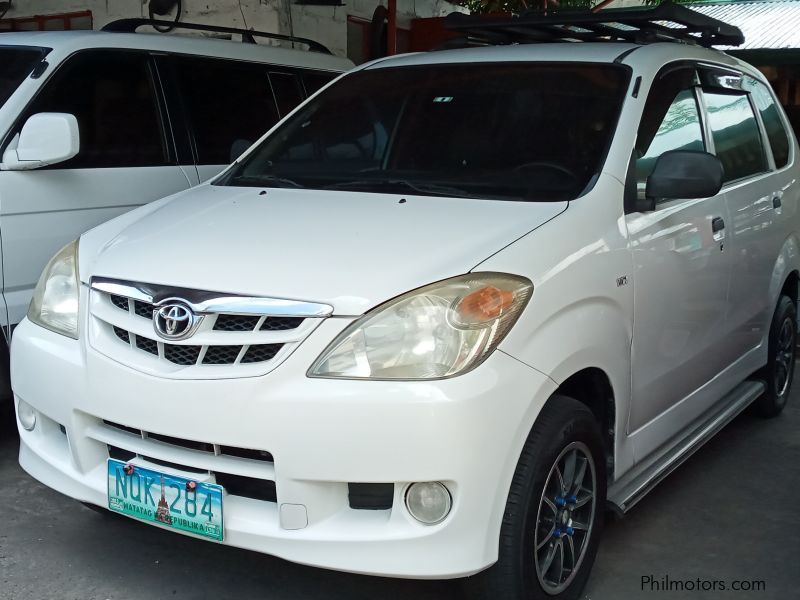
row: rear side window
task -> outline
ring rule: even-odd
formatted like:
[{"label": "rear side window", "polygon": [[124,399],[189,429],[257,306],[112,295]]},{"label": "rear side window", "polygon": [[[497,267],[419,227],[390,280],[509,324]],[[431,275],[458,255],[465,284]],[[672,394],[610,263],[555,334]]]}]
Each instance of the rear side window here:
[{"label": "rear side window", "polygon": [[0,47],[0,107],[4,104],[19,85],[28,75],[36,64],[42,59],[42,51],[34,49],[20,49],[12,47]]},{"label": "rear side window", "polygon": [[25,118],[40,112],[60,112],[73,114],[77,118],[80,132],[80,151],[75,158],[52,167],[60,169],[157,166],[167,164],[167,146],[147,54],[112,51],[86,51],[78,54],[68,60],[46,84],[27,111]]},{"label": "rear side window", "polygon": [[667,151],[684,150],[701,151],[705,149],[700,114],[694,91],[695,77],[693,68],[671,72],[658,79],[651,88],[643,113],[637,137],[635,163],[638,184],[644,184],[652,172],[659,157]]},{"label": "rear side window", "polygon": [[766,171],[767,166],[759,128],[747,94],[732,94],[712,92],[704,92],[704,98],[707,109],[709,125],[714,142],[715,152],[724,166],[724,182],[740,179]]},{"label": "rear side window", "polygon": [[788,164],[789,156],[789,138],[778,108],[771,93],[765,85],[750,77],[743,77],[743,87],[750,92],[756,107],[760,114],[769,142],[777,168],[782,168]]},{"label": "rear side window", "polygon": [[295,74],[286,73],[270,72],[269,76],[281,117],[285,116],[295,108],[303,99],[303,94],[299,78]]},{"label": "rear side window", "polygon": [[234,61],[199,58],[180,58],[175,61],[175,74],[190,127],[193,133],[198,163],[202,165],[213,165],[228,164],[238,148],[246,148],[277,122],[278,114],[266,69],[261,65]]}]

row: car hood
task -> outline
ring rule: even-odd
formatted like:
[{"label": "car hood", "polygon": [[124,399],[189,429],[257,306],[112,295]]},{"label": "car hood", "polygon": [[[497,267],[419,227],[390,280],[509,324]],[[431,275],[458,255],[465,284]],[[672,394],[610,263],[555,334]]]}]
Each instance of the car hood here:
[{"label": "car hood", "polygon": [[488,257],[565,210],[568,202],[537,203],[312,190],[240,188],[205,185],[143,208],[86,234],[81,241],[81,277],[86,283],[93,276],[227,293],[310,301],[330,304],[337,315],[359,315],[390,298],[420,286],[467,272]]}]

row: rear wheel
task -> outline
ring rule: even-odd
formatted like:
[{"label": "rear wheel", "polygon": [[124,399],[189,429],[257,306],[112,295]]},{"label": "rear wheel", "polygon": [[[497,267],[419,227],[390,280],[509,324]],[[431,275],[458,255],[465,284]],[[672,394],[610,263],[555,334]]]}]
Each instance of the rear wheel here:
[{"label": "rear wheel", "polygon": [[586,583],[595,557],[603,522],[606,488],[605,457],[602,439],[595,417],[585,405],[569,397],[555,395],[545,406],[527,440],[518,464],[509,494],[501,530],[498,562],[488,570],[466,581],[473,597],[510,600],[577,599]]},{"label": "rear wheel", "polygon": [[765,392],[755,403],[755,408],[759,415],[766,417],[773,417],[778,415],[784,408],[790,394],[793,381],[796,351],[797,335],[797,314],[794,302],[788,296],[781,296],[778,303],[771,325],[769,336],[768,362],[759,375],[765,380],[767,388]]}]

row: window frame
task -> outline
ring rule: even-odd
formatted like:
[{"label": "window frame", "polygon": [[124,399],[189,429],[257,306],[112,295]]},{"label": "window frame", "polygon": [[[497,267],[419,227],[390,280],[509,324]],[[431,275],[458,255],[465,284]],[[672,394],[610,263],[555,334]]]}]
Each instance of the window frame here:
[{"label": "window frame", "polygon": [[724,182],[719,194],[722,194],[734,187],[761,179],[777,171],[772,151],[760,113],[755,104],[751,93],[739,87],[717,86],[705,85],[704,78],[704,72],[711,77],[713,72],[725,73],[740,79],[752,75],[742,70],[725,65],[706,61],[697,61],[696,66],[700,80],[697,93],[698,93],[709,141],[707,151],[717,157],[716,147],[712,132],[708,110],[703,93],[712,93],[727,89],[734,90],[738,89],[739,93],[731,93],[730,95],[745,96],[755,119],[761,142],[762,149],[767,169]]},{"label": "window frame", "polygon": [[78,167],[65,167],[61,163],[40,167],[35,170],[76,170],[122,168],[153,168],[177,166],[177,156],[171,124],[167,112],[167,105],[165,96],[153,57],[153,53],[147,50],[122,48],[93,47],[81,49],[71,53],[58,62],[15,118],[0,142],[0,157],[4,153],[13,140],[21,131],[33,106],[63,69],[67,68],[76,60],[86,54],[95,53],[123,53],[144,56],[146,69],[154,96],[156,112],[159,125],[159,132],[165,151],[165,161],[162,165],[100,167],[96,166]]},{"label": "window frame", "polygon": [[751,92],[747,92],[750,99],[751,105],[756,114],[758,122],[762,132],[762,136],[766,141],[768,152],[768,156],[772,171],[776,172],[780,172],[793,166],[794,160],[795,148],[793,142],[793,130],[786,117],[785,112],[771,85],[767,81],[763,81],[753,75],[745,72],[742,76],[751,78],[758,85],[764,88],[777,110],[780,123],[787,138],[789,152],[786,164],[780,167],[778,167],[774,159],[774,155],[771,142],[760,110],[756,104]]}]

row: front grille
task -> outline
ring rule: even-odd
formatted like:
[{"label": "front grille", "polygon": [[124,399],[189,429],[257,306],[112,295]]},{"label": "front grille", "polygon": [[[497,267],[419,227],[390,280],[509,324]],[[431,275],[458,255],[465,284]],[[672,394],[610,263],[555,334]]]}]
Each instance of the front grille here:
[{"label": "front grille", "polygon": [[215,346],[209,347],[203,359],[203,365],[226,365],[235,363],[243,347],[244,346],[229,346]]},{"label": "front grille", "polygon": [[[112,431],[123,432],[124,436],[117,434],[115,443],[106,443],[109,457],[126,463],[137,457],[153,464],[174,470],[200,474],[209,473],[215,477],[216,483],[222,486],[228,494],[262,501],[277,502],[277,492],[274,478],[244,474],[247,473],[273,473],[274,458],[268,451],[218,445],[211,443],[185,439],[144,431],[109,421],[103,421],[102,431]],[[165,452],[165,446],[189,452],[194,464],[182,464],[174,459],[169,452]],[[221,458],[227,459],[224,464],[234,466],[226,469],[212,462]],[[138,445],[138,452],[134,450],[134,440]],[[202,463],[207,463],[207,468],[201,468]]]},{"label": "front grille", "polygon": [[249,316],[229,314],[222,314],[217,317],[214,327],[214,331],[235,331],[239,332],[246,331],[253,331],[258,323],[261,317],[257,316]]},{"label": "front grille", "polygon": [[114,306],[123,310],[128,311],[129,309],[128,299],[126,297],[115,295],[109,295],[110,300]]},{"label": "front grille", "polygon": [[139,316],[149,319],[152,319],[153,315],[154,306],[148,303],[140,301],[134,301],[134,313]]},{"label": "front grille", "polygon": [[110,458],[121,461],[126,462],[131,460],[136,457],[136,453],[125,450],[112,445],[108,445],[108,453]]},{"label": "front grille", "polygon": [[[177,379],[212,379],[221,376],[233,378],[264,375],[283,361],[309,334],[321,322],[322,316],[292,316],[269,314],[272,305],[284,313],[292,301],[255,298],[143,284],[115,283],[112,289],[98,289],[93,281],[90,299],[90,342],[94,348],[116,361],[150,374]],[[173,341],[162,338],[154,329],[153,313],[169,299],[197,307],[199,319],[188,338]],[[314,311],[317,306],[299,302],[298,310]]]},{"label": "front grille", "polygon": [[270,360],[275,356],[282,346],[281,344],[266,344],[262,345],[251,345],[241,360],[242,363],[255,363]]},{"label": "front grille", "polygon": [[229,494],[264,501],[273,502],[277,502],[277,495],[276,486],[274,481],[253,478],[221,473],[216,473],[216,480]]},{"label": "front grille", "polygon": [[279,331],[295,329],[300,326],[304,319],[297,317],[267,317],[259,330],[266,331]]},{"label": "front grille", "polygon": [[197,361],[202,348],[202,346],[181,346],[170,344],[164,344],[164,357],[172,363],[180,365],[194,365]]},{"label": "front grille", "polygon": [[203,442],[191,441],[153,433],[148,433],[147,436],[150,439],[185,448],[207,452],[214,452],[214,445]]},{"label": "front grille", "polygon": [[136,336],[136,347],[149,353],[156,355],[158,355],[158,342],[141,336]]}]

